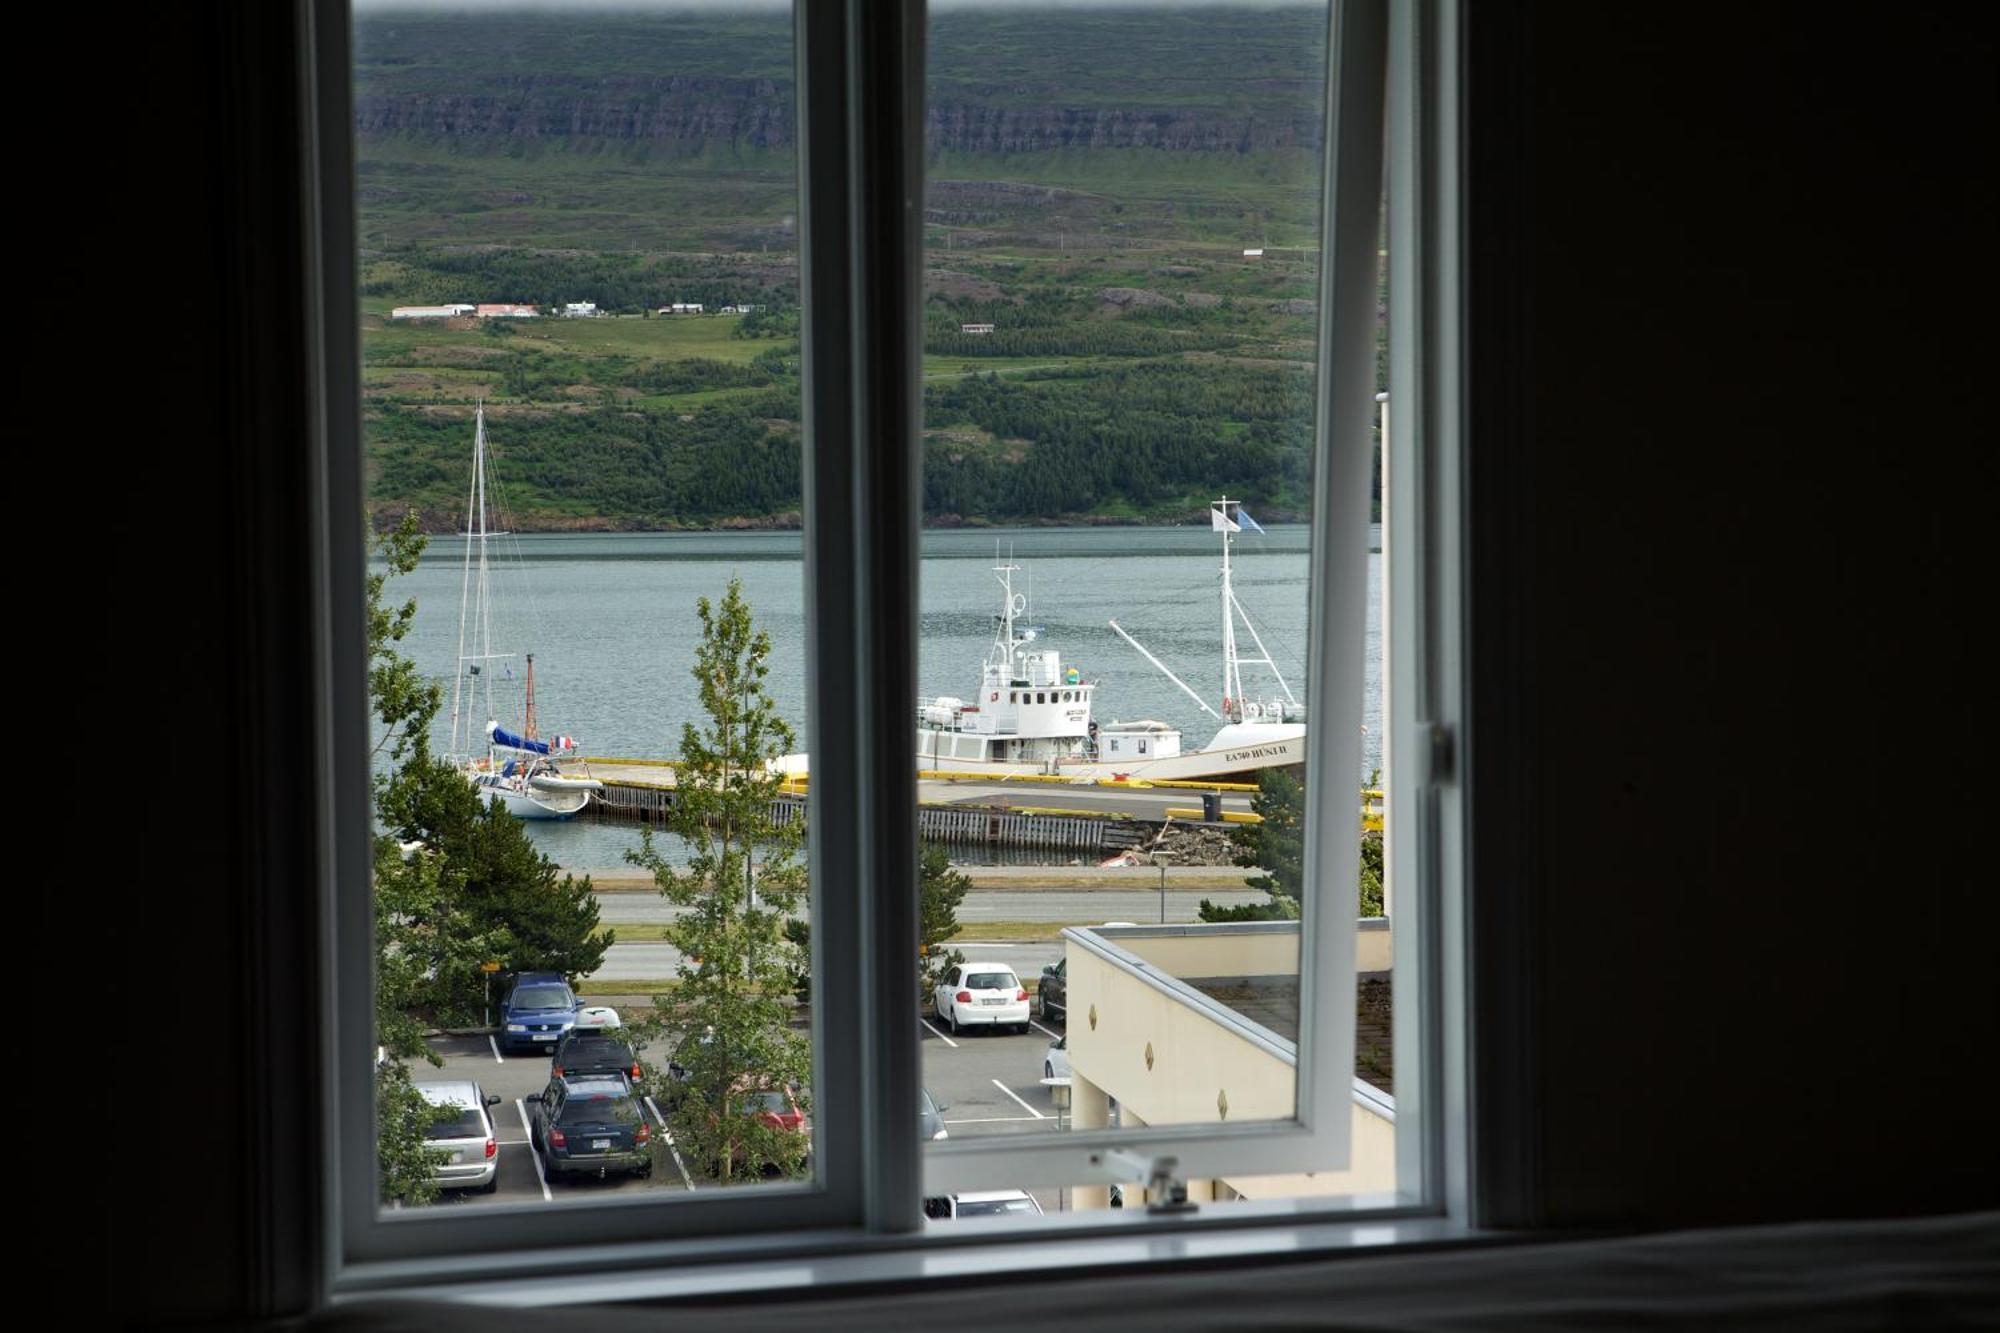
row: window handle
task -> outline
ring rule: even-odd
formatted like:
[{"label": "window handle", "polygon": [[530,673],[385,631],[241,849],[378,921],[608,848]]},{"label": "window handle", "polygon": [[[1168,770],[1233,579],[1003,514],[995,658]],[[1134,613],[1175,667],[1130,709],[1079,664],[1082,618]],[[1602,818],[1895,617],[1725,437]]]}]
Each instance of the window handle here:
[{"label": "window handle", "polygon": [[1455,779],[1455,738],[1452,728],[1440,722],[1418,721],[1415,728],[1419,739],[1414,749],[1418,768],[1416,777],[1418,786],[1446,785]]}]

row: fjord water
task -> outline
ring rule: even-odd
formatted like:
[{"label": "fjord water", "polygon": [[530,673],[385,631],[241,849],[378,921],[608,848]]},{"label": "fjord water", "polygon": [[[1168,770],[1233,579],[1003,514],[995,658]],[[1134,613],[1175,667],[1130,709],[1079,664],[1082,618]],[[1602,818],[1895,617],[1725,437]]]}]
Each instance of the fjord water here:
[{"label": "fjord water", "polygon": [[[769,690],[806,749],[803,579],[798,532],[523,534],[489,542],[493,651],[534,655],[539,734],[574,736],[588,755],[661,759],[676,756],[683,725],[701,721],[692,667],[700,635],[697,598],[719,602],[731,577],[740,577],[756,626],[771,637]],[[1055,649],[1096,686],[1098,721],[1156,719],[1181,728],[1187,748],[1204,746],[1219,724],[1108,627],[1114,617],[1209,703],[1219,708],[1221,671],[1220,536],[1204,526],[935,530],[923,534],[919,693],[975,699],[980,663],[992,641],[1001,592],[992,570],[997,551],[1019,567],[1013,585],[1030,606],[1018,624],[1037,628],[1037,646]],[[1304,697],[1309,533],[1303,525],[1273,525],[1237,539],[1232,560],[1236,592],[1295,694]],[[388,584],[389,603],[415,598],[419,610],[403,651],[446,690],[434,743],[446,748],[466,555],[463,537],[433,537],[418,570]],[[533,839],[559,864],[576,868],[614,867],[639,839],[634,827],[583,820],[530,823]],[[1381,764],[1380,528],[1371,534],[1362,779]],[[516,723],[524,656],[495,663],[504,726]],[[1278,691],[1265,669],[1245,667],[1245,683],[1257,696]],[[1239,627],[1239,655],[1256,655],[1255,646]]]}]

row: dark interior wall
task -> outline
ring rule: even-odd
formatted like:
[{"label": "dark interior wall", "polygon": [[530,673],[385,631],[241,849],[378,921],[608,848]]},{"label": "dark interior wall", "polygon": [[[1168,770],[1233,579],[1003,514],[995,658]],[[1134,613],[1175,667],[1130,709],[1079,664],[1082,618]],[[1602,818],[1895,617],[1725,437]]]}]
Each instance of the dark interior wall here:
[{"label": "dark interior wall", "polygon": [[[147,1322],[195,1324],[300,1306],[310,1288],[316,1179],[323,1154],[315,1112],[313,897],[313,627],[308,573],[311,417],[298,75],[300,26],[291,6],[201,3],[148,9],[95,35],[128,45],[135,116],[111,169],[117,244],[92,260],[177,294],[174,313],[145,336],[143,353],[117,369],[139,375],[143,421],[121,436],[115,465],[136,481],[126,514],[154,514],[171,540],[155,543],[121,523],[97,538],[132,599],[119,632],[156,650],[117,658],[113,697],[154,699],[185,742],[166,745],[167,769],[134,772],[147,791],[129,816],[98,827],[82,845],[92,895],[81,936],[113,935],[109,1016],[118,1086],[146,1109],[124,1141],[140,1171],[115,1183],[63,1180],[62,1194],[83,1201],[116,1261],[92,1294]],[[103,475],[81,454],[68,464],[88,491]],[[130,734],[107,739],[105,753],[132,750]]]},{"label": "dark interior wall", "polygon": [[1794,5],[1473,7],[1469,134],[1472,147],[1475,654],[1488,744],[1474,722],[1485,861],[1475,889],[1492,914],[1529,913],[1528,1050],[1502,1035],[1499,1059],[1529,1061],[1530,1202],[1554,1223],[1677,1223],[1890,1213],[1992,1204],[2000,1192],[1991,1110],[1967,1088],[2000,1042],[1991,935],[1986,670],[1972,649],[1991,604],[1992,431],[1981,402],[1991,377],[1993,50],[1946,11],[1911,9],[1867,27]]},{"label": "dark interior wall", "polygon": [[[1990,1117],[1968,1083],[1999,1048],[1981,749],[1992,732],[1973,637],[1990,602],[1992,465],[1984,404],[1992,236],[1991,49],[1918,10],[1884,32],[1831,32],[1821,10],[1748,5],[1708,11],[1474,7],[1473,587],[1480,912],[1528,912],[1526,1025],[1493,1052],[1526,1070],[1527,1193],[1553,1222],[1676,1223],[1937,1210],[1996,1201]],[[292,19],[283,7],[200,4],[138,28],[147,110],[178,125],[173,148],[129,165],[149,237],[201,296],[157,348],[143,498],[168,513],[190,567],[148,571],[174,716],[228,738],[227,802],[153,831],[161,872],[119,903],[125,959],[105,1012],[150,1013],[166,959],[243,1022],[201,1042],[121,1037],[121,1069],[170,1115],[147,1178],[122,1183],[100,1219],[120,1260],[113,1307],[160,1320],[213,1320],[293,1307],[311,1262],[310,955],[257,945],[260,919],[291,933],[314,852],[305,830],[310,682],[302,592],[303,389],[290,139]]]}]

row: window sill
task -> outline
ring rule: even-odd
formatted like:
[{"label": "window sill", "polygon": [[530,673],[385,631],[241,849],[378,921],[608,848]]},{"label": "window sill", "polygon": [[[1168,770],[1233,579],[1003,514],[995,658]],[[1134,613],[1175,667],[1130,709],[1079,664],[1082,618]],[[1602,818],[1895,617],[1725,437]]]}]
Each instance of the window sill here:
[{"label": "window sill", "polygon": [[388,1261],[350,1267],[335,1284],[332,1305],[397,1298],[521,1308],[759,1297],[770,1299],[869,1288],[921,1289],[932,1284],[1057,1278],[1155,1267],[1384,1253],[1504,1239],[1436,1216],[1414,1214],[1384,1195],[1341,1200],[1316,1199],[1213,1207],[1185,1218],[1151,1219],[1141,1211],[1052,1215],[1026,1234],[1013,1219],[933,1223],[911,1236],[826,1231],[522,1251],[426,1260]]}]

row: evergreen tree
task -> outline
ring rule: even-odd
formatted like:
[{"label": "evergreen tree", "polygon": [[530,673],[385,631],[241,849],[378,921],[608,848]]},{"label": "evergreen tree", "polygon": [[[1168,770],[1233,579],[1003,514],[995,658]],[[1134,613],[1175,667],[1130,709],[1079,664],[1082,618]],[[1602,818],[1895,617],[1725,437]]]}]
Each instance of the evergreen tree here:
[{"label": "evergreen tree", "polygon": [[804,867],[796,862],[802,827],[776,824],[770,813],[781,779],[767,764],[790,750],[795,739],[767,692],[769,634],[755,629],[738,580],[732,579],[719,607],[702,597],[697,606],[703,633],[694,668],[706,722],[684,725],[669,827],[692,851],[684,869],[668,863],[646,831],[641,849],[627,858],[651,870],[663,896],[682,910],[667,932],[682,956],[674,993],[655,997],[656,1012],[686,1080],[653,1083],[661,1102],[671,1105],[675,1136],[685,1152],[726,1182],[738,1175],[802,1174],[805,1166],[801,1136],[762,1123],[744,1095],[752,1090],[791,1088],[802,1109],[810,1110],[804,1085],[811,1066],[807,1040],[789,1024],[798,949],[785,936],[785,920],[805,907],[807,888]]},{"label": "evergreen tree", "polygon": [[[1303,883],[1305,799],[1303,782],[1286,769],[1273,768],[1259,771],[1257,793],[1252,799],[1252,810],[1262,817],[1260,823],[1232,827],[1229,837],[1242,851],[1236,858],[1237,865],[1264,869],[1268,873],[1245,880],[1247,887],[1266,890],[1267,901],[1224,908],[1204,898],[1198,908],[1198,918],[1205,922],[1297,919],[1300,915]],[[1361,918],[1382,915],[1383,842],[1380,830],[1364,830],[1361,835],[1357,908]]]},{"label": "evergreen tree", "polygon": [[[425,1046],[422,1026],[415,1017],[435,955],[434,931],[439,905],[436,858],[424,855],[406,859],[393,835],[375,839],[373,896],[375,925],[375,1028],[381,1055],[375,1070],[379,1198],[384,1202],[423,1203],[437,1197],[432,1170],[439,1156],[427,1146],[427,1131],[440,1117],[412,1086],[408,1062],[422,1057],[434,1065],[443,1062]],[[382,604],[388,578],[412,572],[426,541],[410,516],[376,546],[386,569],[369,575],[365,584],[369,690],[376,735],[374,753],[396,761],[426,761],[428,729],[441,701],[438,686],[425,681],[395,647],[408,633],[416,608],[412,600],[393,610]],[[394,776],[380,773],[374,778],[378,804],[388,791]]]},{"label": "evergreen tree", "polygon": [[955,913],[970,887],[969,878],[951,867],[943,848],[928,847],[923,850],[920,865],[920,914],[919,918],[920,966],[920,1004],[931,995],[938,982],[949,969],[964,961],[962,953],[945,945],[959,931]]}]

